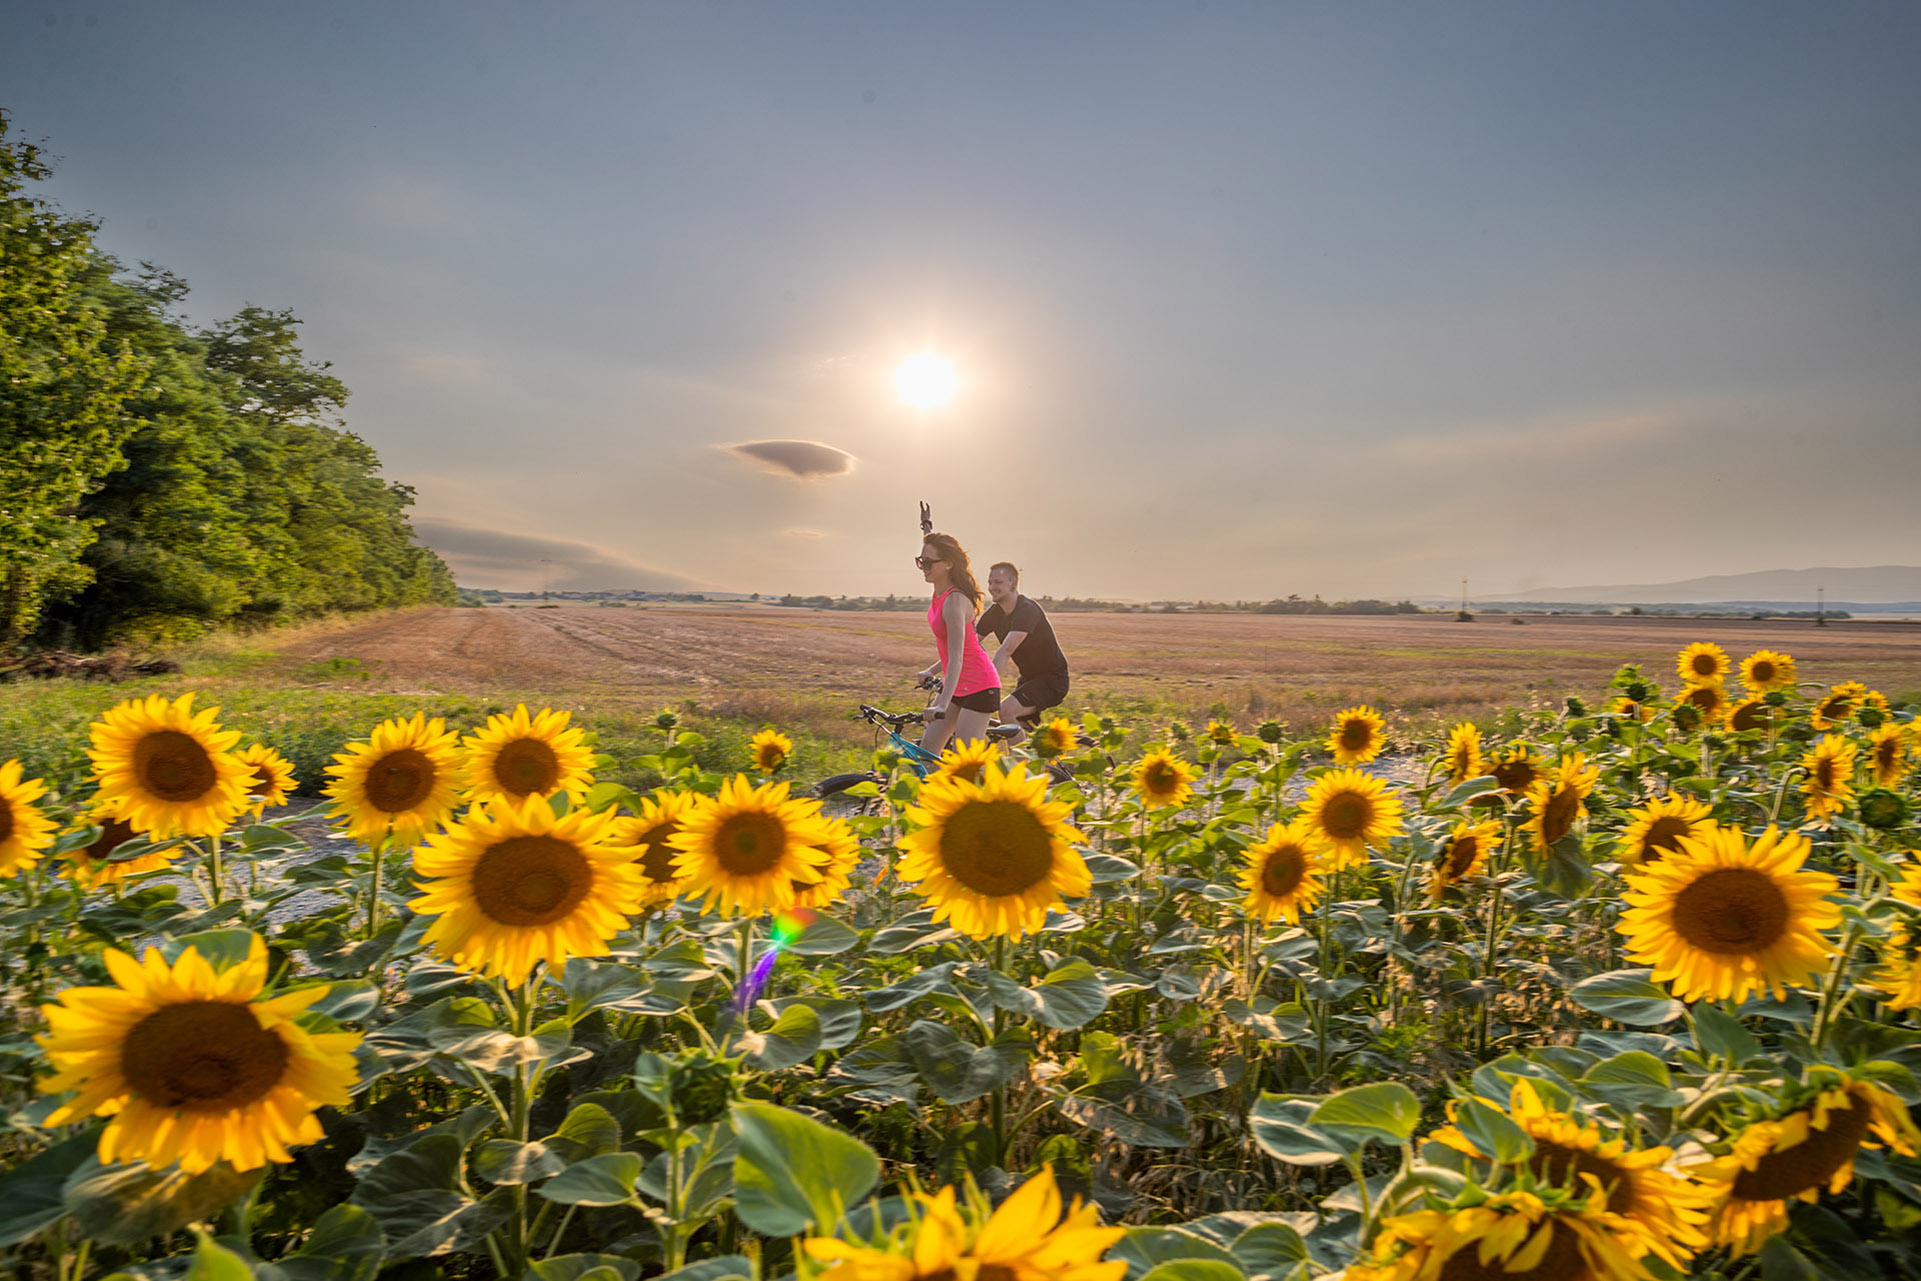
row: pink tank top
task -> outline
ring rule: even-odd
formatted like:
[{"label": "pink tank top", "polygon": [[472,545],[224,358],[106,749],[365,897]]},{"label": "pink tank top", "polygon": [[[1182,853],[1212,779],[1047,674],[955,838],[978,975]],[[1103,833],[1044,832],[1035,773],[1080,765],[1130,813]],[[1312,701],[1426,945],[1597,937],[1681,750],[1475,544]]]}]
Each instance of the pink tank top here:
[{"label": "pink tank top", "polygon": [[[948,692],[957,697],[999,687],[999,677],[973,626],[964,627],[965,641],[958,687]],[[948,664],[948,640],[942,612],[945,600],[954,589],[950,588],[934,597],[928,613],[928,623],[935,636],[943,673]]]}]

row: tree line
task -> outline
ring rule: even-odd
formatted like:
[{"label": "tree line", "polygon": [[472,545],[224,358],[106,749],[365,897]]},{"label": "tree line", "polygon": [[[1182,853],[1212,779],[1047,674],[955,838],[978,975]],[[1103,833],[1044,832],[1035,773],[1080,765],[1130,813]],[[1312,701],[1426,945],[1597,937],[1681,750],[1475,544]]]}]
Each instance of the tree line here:
[{"label": "tree line", "polygon": [[454,601],[453,576],[435,554],[416,544],[406,515],[414,490],[381,478],[376,452],[344,425],[347,386],[300,350],[294,314],[249,305],[228,319],[195,329],[176,310],[189,289],[181,277],[146,262],[130,273],[93,243],[97,223],[65,214],[32,190],[52,173],[41,147],[8,137],[9,117],[0,110],[0,648],[30,643],[80,649],[175,639],[225,624],[263,623],[330,612]]}]

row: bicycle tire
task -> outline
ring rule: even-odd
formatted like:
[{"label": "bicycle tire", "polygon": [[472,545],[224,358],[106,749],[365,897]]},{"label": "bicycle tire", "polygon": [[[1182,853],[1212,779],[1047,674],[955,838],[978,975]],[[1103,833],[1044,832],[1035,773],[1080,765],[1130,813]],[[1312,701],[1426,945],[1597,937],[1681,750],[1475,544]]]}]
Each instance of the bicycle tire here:
[{"label": "bicycle tire", "polygon": [[874,772],[852,772],[832,776],[822,781],[815,786],[813,793],[818,800],[839,794],[860,783],[871,782],[879,786],[886,781]]}]

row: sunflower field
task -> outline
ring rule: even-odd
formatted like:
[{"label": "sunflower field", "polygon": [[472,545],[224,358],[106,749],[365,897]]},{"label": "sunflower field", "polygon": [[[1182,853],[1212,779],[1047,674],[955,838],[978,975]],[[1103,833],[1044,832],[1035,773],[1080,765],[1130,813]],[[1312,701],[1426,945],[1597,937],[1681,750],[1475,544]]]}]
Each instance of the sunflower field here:
[{"label": "sunflower field", "polygon": [[741,773],[704,767],[699,738],[663,713],[643,767],[666,784],[646,795],[594,776],[619,767],[565,711],[516,709],[465,735],[421,714],[372,725],[326,768],[327,832],[275,815],[297,783],[275,745],[245,742],[191,695],[126,700],[92,723],[83,766],[39,779],[0,763],[0,914],[6,1131],[0,1143],[0,1268],[41,1279],[674,1281],[1435,1281],[1898,1277],[1921,1275],[1921,1025],[1921,850],[1914,849],[1914,712],[1857,683],[1807,685],[1789,655],[1696,644],[1656,677],[1625,667],[1600,697],[1522,716],[1499,742],[1471,724],[1388,757],[1384,717],[1354,706],[1301,738],[1280,724],[1175,726],[1143,750],[1110,718],[1057,719],[1020,747],[964,746],[925,779],[881,751],[875,777],[828,810],[797,782],[793,741],[772,727],[741,746]]}]

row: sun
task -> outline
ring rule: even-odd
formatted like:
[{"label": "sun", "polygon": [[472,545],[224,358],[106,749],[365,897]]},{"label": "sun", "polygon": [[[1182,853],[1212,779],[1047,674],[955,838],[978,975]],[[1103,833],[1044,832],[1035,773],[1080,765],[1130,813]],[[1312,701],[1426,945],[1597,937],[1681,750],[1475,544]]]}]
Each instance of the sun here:
[{"label": "sun", "polygon": [[958,385],[952,362],[929,351],[905,358],[894,374],[895,385],[903,401],[920,410],[939,408],[949,403]]}]

